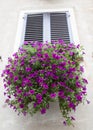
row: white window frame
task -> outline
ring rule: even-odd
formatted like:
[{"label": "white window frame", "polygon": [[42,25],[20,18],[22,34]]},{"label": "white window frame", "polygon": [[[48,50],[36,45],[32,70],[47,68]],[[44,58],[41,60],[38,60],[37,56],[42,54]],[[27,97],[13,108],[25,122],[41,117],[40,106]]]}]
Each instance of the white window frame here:
[{"label": "white window frame", "polygon": [[[54,12],[58,13],[56,12],[60,13],[58,12],[67,13],[68,15],[67,21],[68,23],[68,27],[70,36],[71,40],[70,38],[71,42],[72,42],[77,45],[78,43],[79,45],[79,40],[76,24],[74,14],[74,12],[72,8],[64,8],[62,9],[49,9],[45,10],[47,9],[41,10],[27,10],[21,11],[19,16],[18,27],[16,36],[14,48],[14,52],[17,52],[19,47],[19,46],[23,44],[25,31],[26,27],[27,14],[45,13],[47,13],[45,14]],[[47,15],[44,15],[44,18],[43,26],[46,25],[47,25],[49,28],[50,24],[48,21],[44,20],[45,19],[47,19]],[[43,33],[43,41],[45,41],[44,36],[45,38],[44,34],[46,33]],[[49,30],[50,30],[48,27],[47,32],[50,33]],[[50,36],[48,36],[47,39],[50,40]],[[45,31],[44,28],[43,31]]]},{"label": "white window frame", "polygon": [[[50,14],[49,13],[45,13],[43,16],[43,42],[48,41],[50,42],[51,41],[51,37],[50,24],[51,24],[50,21]],[[47,33],[49,35],[46,35],[46,31]]]}]

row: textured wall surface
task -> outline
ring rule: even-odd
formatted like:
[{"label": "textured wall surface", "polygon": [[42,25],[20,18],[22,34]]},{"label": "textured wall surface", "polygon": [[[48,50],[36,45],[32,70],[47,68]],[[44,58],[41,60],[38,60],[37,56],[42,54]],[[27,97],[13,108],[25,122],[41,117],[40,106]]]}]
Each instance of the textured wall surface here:
[{"label": "textured wall surface", "polygon": [[18,19],[20,11],[23,10],[27,10],[48,9],[54,9],[69,8],[73,8],[75,16],[78,33],[80,41],[80,42],[84,47],[86,51],[86,54],[84,62],[85,70],[85,74],[88,79],[89,82],[88,87],[88,97],[91,102],[89,105],[81,105],[77,108],[77,112],[72,114],[76,117],[75,127],[67,127],[63,126],[62,122],[62,118],[59,110],[58,103],[55,103],[51,104],[51,108],[50,109],[47,113],[46,115],[42,116],[38,113],[33,117],[27,116],[28,117],[19,116],[12,110],[6,105],[4,103],[5,98],[3,95],[3,86],[1,78],[0,81],[0,130],[51,130],[93,130],[93,78],[93,50],[93,0],[0,0],[0,54],[3,58],[3,62],[0,61],[0,74],[4,67],[7,62],[7,57],[11,55],[13,51],[16,35],[18,23]]}]

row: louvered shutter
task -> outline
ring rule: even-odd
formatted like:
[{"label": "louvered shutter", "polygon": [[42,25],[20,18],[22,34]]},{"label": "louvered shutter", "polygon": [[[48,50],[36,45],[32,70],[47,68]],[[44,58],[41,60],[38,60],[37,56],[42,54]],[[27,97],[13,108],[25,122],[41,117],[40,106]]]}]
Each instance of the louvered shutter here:
[{"label": "louvered shutter", "polygon": [[62,39],[67,43],[71,42],[70,41],[69,31],[68,28],[67,18],[66,14],[67,15],[66,13],[52,13],[50,14],[51,26],[51,40],[55,40]]},{"label": "louvered shutter", "polygon": [[26,41],[38,41],[42,42],[43,40],[43,14],[28,14],[27,17],[26,27],[24,39]]}]

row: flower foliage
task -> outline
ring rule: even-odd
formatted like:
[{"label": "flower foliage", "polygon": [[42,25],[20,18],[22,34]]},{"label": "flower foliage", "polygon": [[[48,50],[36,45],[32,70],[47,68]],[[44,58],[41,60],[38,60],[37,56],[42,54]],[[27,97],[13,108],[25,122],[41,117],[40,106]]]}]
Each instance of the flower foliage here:
[{"label": "flower foliage", "polygon": [[81,75],[84,71],[83,66],[80,65],[81,61],[82,61],[84,52],[83,51],[82,47],[79,45],[69,44],[65,44],[63,40],[57,40],[59,41],[55,41],[52,43],[45,43],[45,44],[38,42],[25,42],[13,56],[13,58],[8,58],[8,64],[2,74],[3,79],[4,83],[5,92],[3,94],[7,96],[6,103],[16,111],[25,115],[29,113],[32,115],[40,110],[41,114],[45,114],[51,102],[58,100],[60,109],[65,120],[63,123],[66,124],[71,125],[73,120],[75,120],[75,118],[71,116],[70,117],[70,113],[73,109],[75,111],[78,105],[86,100],[86,88],[87,80]]}]

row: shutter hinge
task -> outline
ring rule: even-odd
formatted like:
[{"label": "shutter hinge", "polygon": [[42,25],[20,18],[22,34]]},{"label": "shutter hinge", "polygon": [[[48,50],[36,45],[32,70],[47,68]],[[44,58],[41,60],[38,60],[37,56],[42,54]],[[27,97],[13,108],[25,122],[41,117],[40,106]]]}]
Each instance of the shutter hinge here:
[{"label": "shutter hinge", "polygon": [[67,17],[70,17],[70,14],[67,14]]},{"label": "shutter hinge", "polygon": [[23,19],[25,20],[27,16],[27,14],[24,14]]},{"label": "shutter hinge", "polygon": [[66,16],[69,17],[71,16],[68,12]]},{"label": "shutter hinge", "polygon": [[25,17],[27,16],[23,16],[23,19],[27,18]]}]

